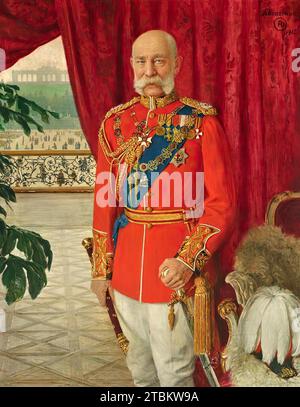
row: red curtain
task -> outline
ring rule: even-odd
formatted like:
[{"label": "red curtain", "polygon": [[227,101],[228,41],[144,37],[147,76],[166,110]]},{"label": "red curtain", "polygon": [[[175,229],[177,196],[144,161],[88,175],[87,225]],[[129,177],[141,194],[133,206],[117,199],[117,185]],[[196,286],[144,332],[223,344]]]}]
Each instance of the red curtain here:
[{"label": "red curtain", "polygon": [[80,0],[26,0],[20,1],[6,0],[0,2],[0,47],[6,49],[9,66],[42,44],[61,34],[63,40],[72,88],[82,127],[94,155],[97,150],[97,131],[105,112],[111,107],[127,100],[133,96],[132,75],[129,64],[132,41],[141,33],[150,29],[163,29],[173,34],[178,43],[179,51],[184,57],[184,64],[177,85],[180,94],[211,103],[217,107],[232,148],[238,189],[239,207],[235,234],[221,253],[224,274],[230,270],[234,250],[246,230],[252,225],[262,223],[268,200],[276,193],[285,190],[300,190],[300,114],[300,73],[292,70],[292,50],[300,47],[300,0]]},{"label": "red curtain", "polygon": [[60,35],[60,31],[57,22],[56,10],[52,1],[42,0],[27,0],[23,1],[15,0],[0,0],[0,47],[6,51],[6,63],[7,69],[21,58],[29,54],[42,44],[46,43]]}]

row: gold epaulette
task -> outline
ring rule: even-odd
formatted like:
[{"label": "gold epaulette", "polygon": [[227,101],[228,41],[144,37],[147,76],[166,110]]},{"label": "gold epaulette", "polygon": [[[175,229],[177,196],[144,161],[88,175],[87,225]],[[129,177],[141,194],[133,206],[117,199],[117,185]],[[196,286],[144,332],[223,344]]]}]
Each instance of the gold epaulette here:
[{"label": "gold epaulette", "polygon": [[197,113],[202,113],[205,115],[217,115],[217,110],[212,105],[202,102],[200,102],[194,99],[186,97],[182,97],[184,98],[180,98],[180,102],[193,108],[197,110]]},{"label": "gold epaulette", "polygon": [[105,119],[107,119],[113,115],[114,114],[126,109],[136,103],[139,102],[140,98],[139,96],[132,98],[131,100],[123,104],[118,105],[114,107],[107,112],[105,116]]}]

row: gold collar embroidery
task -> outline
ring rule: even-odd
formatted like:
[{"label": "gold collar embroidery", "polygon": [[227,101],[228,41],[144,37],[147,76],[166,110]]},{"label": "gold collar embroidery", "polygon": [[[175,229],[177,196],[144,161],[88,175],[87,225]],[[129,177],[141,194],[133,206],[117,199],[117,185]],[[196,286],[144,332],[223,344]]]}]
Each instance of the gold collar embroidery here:
[{"label": "gold collar embroidery", "polygon": [[175,90],[174,89],[171,93],[162,97],[146,96],[142,95],[140,99],[140,103],[144,106],[152,110],[161,107],[163,107],[179,99],[179,98]]}]

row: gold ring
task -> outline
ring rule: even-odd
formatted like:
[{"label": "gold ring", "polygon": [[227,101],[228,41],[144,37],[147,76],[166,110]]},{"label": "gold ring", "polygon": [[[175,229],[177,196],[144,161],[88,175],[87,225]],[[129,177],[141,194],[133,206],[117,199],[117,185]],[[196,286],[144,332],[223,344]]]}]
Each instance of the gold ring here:
[{"label": "gold ring", "polygon": [[169,268],[165,268],[161,273],[161,277],[162,276],[165,278],[170,271],[170,269]]}]

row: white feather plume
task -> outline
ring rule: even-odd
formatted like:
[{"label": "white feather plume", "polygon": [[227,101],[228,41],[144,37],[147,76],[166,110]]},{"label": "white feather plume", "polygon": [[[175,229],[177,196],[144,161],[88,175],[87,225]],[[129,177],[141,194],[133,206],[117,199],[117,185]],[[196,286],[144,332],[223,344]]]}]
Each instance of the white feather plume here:
[{"label": "white feather plume", "polygon": [[246,304],[244,309],[240,317],[238,326],[238,330],[240,338],[240,342],[242,347],[246,353],[251,353],[255,351],[260,341],[261,333],[261,324],[264,312],[270,300],[263,295],[258,295],[256,294],[250,298]]},{"label": "white feather plume", "polygon": [[[261,338],[262,360],[268,364],[270,364],[277,354],[277,359],[279,363],[283,363],[290,347],[290,329],[286,302],[281,297],[280,292],[278,295],[270,293],[271,299],[262,317],[261,330]],[[286,298],[287,302],[288,298]]]},{"label": "white feather plume", "polygon": [[290,326],[291,327],[292,343],[292,357],[297,357],[300,353],[300,312],[299,301],[298,297],[293,297],[294,303],[292,306],[289,304],[290,309],[288,314]]},{"label": "white feather plume", "polygon": [[260,342],[261,344],[263,361],[269,364],[277,354],[277,359],[279,363],[283,363],[289,351],[292,343],[292,355],[296,356],[300,354],[300,330],[294,330],[296,310],[300,310],[300,301],[291,291],[275,286],[263,287],[259,288],[246,304],[240,318],[238,329],[240,341],[240,345],[246,353],[251,353],[257,349]]}]

